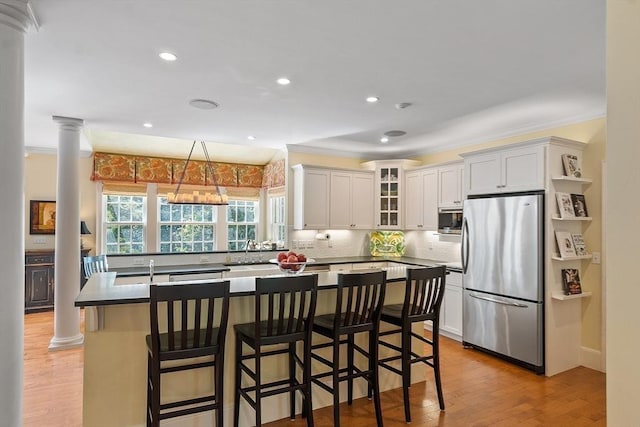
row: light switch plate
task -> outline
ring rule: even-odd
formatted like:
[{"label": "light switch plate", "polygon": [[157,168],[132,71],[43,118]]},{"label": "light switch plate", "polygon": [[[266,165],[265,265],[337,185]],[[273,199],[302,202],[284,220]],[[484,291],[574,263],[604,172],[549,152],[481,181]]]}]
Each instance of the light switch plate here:
[{"label": "light switch plate", "polygon": [[601,262],[601,256],[600,252],[593,252],[592,255],[592,263],[595,264],[600,264]]}]

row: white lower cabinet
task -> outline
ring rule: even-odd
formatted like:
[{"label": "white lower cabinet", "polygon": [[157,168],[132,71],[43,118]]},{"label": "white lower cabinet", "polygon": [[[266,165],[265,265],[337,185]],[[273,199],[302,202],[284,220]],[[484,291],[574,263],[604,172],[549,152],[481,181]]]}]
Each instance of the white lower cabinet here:
[{"label": "white lower cabinet", "polygon": [[[445,290],[443,300],[440,311],[440,331],[441,335],[460,341],[462,340],[462,294],[462,274],[457,272],[450,272],[447,276]],[[431,322],[425,322],[425,327],[431,330]]]}]

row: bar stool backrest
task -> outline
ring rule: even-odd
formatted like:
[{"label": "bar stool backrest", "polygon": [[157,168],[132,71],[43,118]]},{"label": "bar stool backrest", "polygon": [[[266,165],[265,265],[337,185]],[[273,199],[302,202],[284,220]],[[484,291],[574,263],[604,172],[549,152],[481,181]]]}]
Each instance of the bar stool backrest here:
[{"label": "bar stool backrest", "polygon": [[[230,281],[216,281],[215,282],[194,284],[150,285],[150,314],[152,351],[159,356],[159,360],[171,360],[202,356],[211,354],[211,347],[224,346],[228,317]],[[166,340],[160,341],[160,323],[159,315],[163,305],[166,312]]]},{"label": "bar stool backrest", "polygon": [[334,330],[352,333],[373,330],[379,322],[385,295],[386,285],[386,271],[381,270],[372,272],[350,273],[338,274],[338,288],[336,302],[336,313],[341,314],[334,317]]},{"label": "bar stool backrest", "polygon": [[88,256],[83,258],[83,265],[85,278],[89,278],[93,273],[102,272],[108,272],[108,267],[107,256],[103,254],[103,255],[92,256]]},{"label": "bar stool backrest", "polygon": [[316,310],[317,282],[319,277],[315,274],[310,275],[256,278],[255,325],[255,336],[264,344],[268,343],[270,337],[282,337],[282,335],[291,335],[291,342],[296,341],[306,334],[311,334],[311,324]]},{"label": "bar stool backrest", "polygon": [[436,267],[407,269],[407,282],[404,305],[403,306],[403,318],[407,319],[411,322],[427,320],[438,320],[445,289],[446,267],[442,266]]}]

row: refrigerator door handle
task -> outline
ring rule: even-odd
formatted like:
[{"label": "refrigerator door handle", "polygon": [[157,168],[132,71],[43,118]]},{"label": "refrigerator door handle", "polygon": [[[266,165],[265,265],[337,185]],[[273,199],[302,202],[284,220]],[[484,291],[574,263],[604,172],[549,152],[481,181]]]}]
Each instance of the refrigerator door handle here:
[{"label": "refrigerator door handle", "polygon": [[461,240],[461,259],[463,274],[466,274],[468,265],[469,249],[469,229],[468,224],[466,216],[463,220],[461,235],[462,233]]},{"label": "refrigerator door handle", "polygon": [[471,297],[478,299],[487,301],[504,305],[512,306],[521,308],[525,308],[529,307],[526,304],[507,302],[496,299],[486,297],[482,297],[474,294],[470,294]]}]

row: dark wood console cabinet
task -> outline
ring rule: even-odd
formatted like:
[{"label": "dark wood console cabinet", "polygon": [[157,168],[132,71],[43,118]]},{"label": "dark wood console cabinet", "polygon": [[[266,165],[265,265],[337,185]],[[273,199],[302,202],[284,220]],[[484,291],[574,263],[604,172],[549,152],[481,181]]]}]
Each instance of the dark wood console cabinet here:
[{"label": "dark wood console cabinet", "polygon": [[[54,264],[55,256],[53,250],[42,250],[38,251],[27,251],[25,254],[25,312],[41,311],[53,309],[54,303]],[[81,252],[80,262],[82,262],[82,257],[87,256],[91,249],[82,249]],[[83,285],[85,281],[83,272],[81,268],[80,277],[80,284]]]}]

